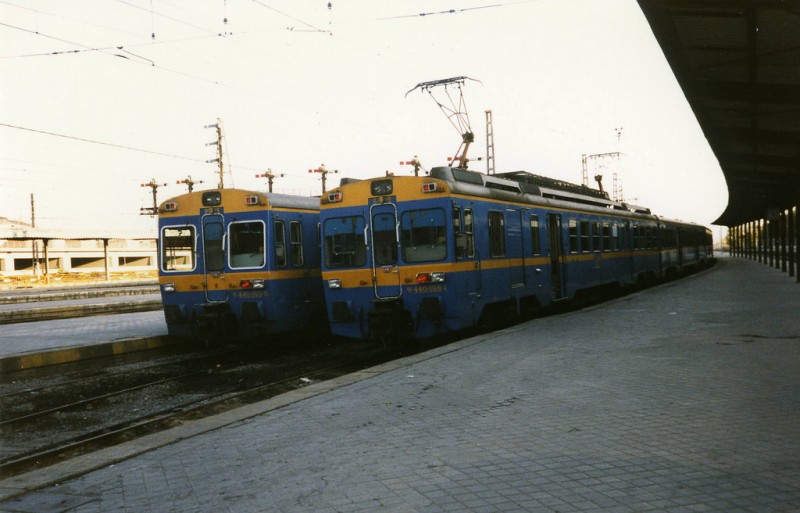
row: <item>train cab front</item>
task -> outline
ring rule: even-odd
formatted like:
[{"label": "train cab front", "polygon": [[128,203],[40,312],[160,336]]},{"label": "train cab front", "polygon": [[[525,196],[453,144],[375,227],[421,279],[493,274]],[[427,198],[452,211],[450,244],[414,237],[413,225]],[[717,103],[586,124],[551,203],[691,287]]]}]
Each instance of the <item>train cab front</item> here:
[{"label": "train cab front", "polygon": [[429,178],[415,177],[389,177],[375,180],[350,183],[332,191],[322,200],[321,223],[323,247],[323,280],[331,332],[341,336],[365,339],[400,339],[428,337],[442,330],[444,323],[444,267],[448,260],[447,207],[443,184]]}]

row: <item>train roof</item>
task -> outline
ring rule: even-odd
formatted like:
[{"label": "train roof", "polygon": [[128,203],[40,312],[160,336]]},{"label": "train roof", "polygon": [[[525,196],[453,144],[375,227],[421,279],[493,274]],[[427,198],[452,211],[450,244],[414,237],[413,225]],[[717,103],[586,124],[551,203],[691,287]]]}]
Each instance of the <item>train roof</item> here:
[{"label": "train roof", "polygon": [[[652,214],[649,208],[610,200],[607,193],[583,186],[522,171],[509,172],[492,175],[446,166],[431,168],[429,177],[445,181],[453,193],[462,195],[491,198],[499,200],[520,203],[537,204],[566,209],[578,209],[596,213],[607,213],[611,209],[620,215],[646,220],[662,221],[696,227],[701,226],[694,223],[670,219]],[[342,177],[339,187],[366,180]],[[414,177],[394,177],[404,179],[414,179]],[[385,178],[374,177],[365,181]]]},{"label": "train roof", "polygon": [[320,197],[310,196],[312,197],[232,188],[194,191],[170,198],[162,202],[159,206],[159,213],[164,213],[166,204],[175,202],[182,204],[194,205],[198,208],[202,204],[200,198],[204,198],[208,194],[224,195],[226,203],[236,198],[244,204],[246,196],[259,196],[257,204],[267,205],[271,208],[280,208],[318,211],[320,207]]},{"label": "train roof", "polygon": [[469,187],[460,187],[459,184],[468,184],[480,186],[490,189],[501,190],[521,194],[527,194],[544,198],[596,206],[602,208],[611,208],[647,214],[651,214],[649,209],[629,205],[625,203],[616,202],[609,199],[607,193],[587,187],[522,171],[519,171],[489,175],[456,168],[443,166],[431,169],[430,176],[455,184],[456,190],[469,189]]},{"label": "train roof", "polygon": [[[599,211],[610,209],[626,214],[675,223],[698,226],[694,223],[668,219],[653,215],[649,208],[610,200],[607,193],[583,186],[522,171],[518,171],[491,175],[446,166],[431,168],[430,176],[448,182],[455,193],[496,197],[512,201],[569,203],[573,208],[576,203],[589,210]],[[536,200],[537,196],[543,200]]]},{"label": "train roof", "polygon": [[315,210],[319,210],[320,206],[320,197],[310,197],[266,192],[268,193],[261,193],[268,199],[269,203],[272,207],[285,208],[291,208]]}]

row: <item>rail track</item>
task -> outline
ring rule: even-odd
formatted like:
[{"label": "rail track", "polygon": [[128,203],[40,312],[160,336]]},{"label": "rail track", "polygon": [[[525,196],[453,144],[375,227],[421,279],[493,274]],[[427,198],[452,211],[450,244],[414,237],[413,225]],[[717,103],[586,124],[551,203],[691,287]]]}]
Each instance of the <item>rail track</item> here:
[{"label": "rail track", "polygon": [[4,413],[0,425],[0,478],[6,478],[190,421],[274,396],[290,390],[384,362],[397,355],[378,346],[366,350],[363,345],[343,343],[299,351],[295,350],[255,356],[238,350],[227,350],[209,354],[194,354],[183,358],[172,356],[163,361],[142,365],[126,365],[108,372],[45,379],[29,387],[19,381],[2,384],[0,407]]}]

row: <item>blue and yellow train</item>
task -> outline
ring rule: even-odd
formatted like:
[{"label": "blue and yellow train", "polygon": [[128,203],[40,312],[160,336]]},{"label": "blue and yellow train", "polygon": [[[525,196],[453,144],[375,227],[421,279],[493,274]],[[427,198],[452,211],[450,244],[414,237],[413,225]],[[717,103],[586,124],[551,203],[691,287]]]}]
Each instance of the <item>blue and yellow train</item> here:
[{"label": "blue and yellow train", "polygon": [[331,333],[342,336],[369,339],[385,337],[423,338],[536,311],[560,301],[569,300],[586,291],[607,287],[623,287],[668,278],[710,262],[713,255],[711,232],[703,226],[659,218],[645,209],[615,202],[599,191],[522,172],[486,175],[451,167],[437,167],[427,177],[384,177],[367,180],[347,180],[321,197],[322,276]]},{"label": "blue and yellow train", "polygon": [[159,280],[169,334],[204,339],[262,338],[325,323],[323,292],[320,274],[319,221],[319,199],[236,189],[219,189],[187,193],[165,201],[159,207]]}]

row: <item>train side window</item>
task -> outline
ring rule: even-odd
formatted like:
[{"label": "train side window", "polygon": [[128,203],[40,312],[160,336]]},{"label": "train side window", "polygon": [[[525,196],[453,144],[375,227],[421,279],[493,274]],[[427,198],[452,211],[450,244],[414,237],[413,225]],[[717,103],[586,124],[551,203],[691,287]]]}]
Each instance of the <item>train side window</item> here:
[{"label": "train side window", "polygon": [[229,256],[230,260],[229,264],[231,268],[259,268],[264,266],[265,262],[264,243],[265,230],[263,221],[249,221],[247,222],[232,222],[229,226],[229,239],[230,243]]},{"label": "train side window", "polygon": [[189,271],[195,269],[195,226],[173,226],[162,228],[161,235],[161,271],[168,272]]},{"label": "train side window", "polygon": [[447,247],[445,211],[441,209],[423,209],[404,212],[401,218],[401,242],[403,258],[406,262],[438,261],[446,259],[447,254]]},{"label": "train side window", "polygon": [[467,244],[467,249],[466,253],[468,258],[473,258],[475,255],[474,234],[473,230],[474,226],[473,212],[472,209],[464,209],[464,233],[466,234]]},{"label": "train side window", "polygon": [[581,241],[580,248],[582,252],[587,252],[591,251],[590,242],[590,224],[588,220],[580,220],[580,239]]},{"label": "train side window", "polygon": [[570,218],[568,221],[569,239],[570,253],[576,253],[580,251],[579,243],[578,230],[578,226],[576,218]]},{"label": "train side window", "polygon": [[294,266],[302,266],[304,263],[303,244],[302,231],[302,226],[300,221],[290,221],[289,228],[291,256],[291,264]]},{"label": "train side window", "polygon": [[603,251],[610,251],[614,248],[612,248],[611,230],[611,225],[607,222],[602,222]]},{"label": "train side window", "polygon": [[611,243],[611,247],[612,251],[620,251],[620,226],[616,223],[611,223],[610,225],[611,235],[610,233]]},{"label": "train side window", "polygon": [[505,256],[505,237],[503,212],[490,211],[488,221],[489,234],[490,256],[495,257],[500,257]]},{"label": "train side window", "polygon": [[276,220],[274,223],[274,248],[276,267],[285,267],[286,265],[285,233],[285,223],[281,220]]},{"label": "train side window", "polygon": [[592,241],[592,247],[594,251],[601,251],[601,228],[600,223],[596,221],[591,221]]},{"label": "train side window", "polygon": [[533,214],[530,218],[530,224],[533,255],[541,255],[541,246],[540,237],[539,220],[538,215]]},{"label": "train side window", "polygon": [[364,217],[359,216],[350,216],[327,219],[323,226],[323,248],[325,265],[330,268],[337,268],[363,266],[366,262],[366,246],[364,237],[365,225]]},{"label": "train side window", "polygon": [[640,249],[639,248],[639,226],[635,223],[632,228],[632,245],[634,250]]}]

